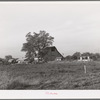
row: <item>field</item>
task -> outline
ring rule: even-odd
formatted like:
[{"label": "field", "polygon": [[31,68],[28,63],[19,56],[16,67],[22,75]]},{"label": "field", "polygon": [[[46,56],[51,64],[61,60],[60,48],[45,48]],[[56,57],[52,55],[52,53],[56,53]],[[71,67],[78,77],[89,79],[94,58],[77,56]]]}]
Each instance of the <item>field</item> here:
[{"label": "field", "polygon": [[[53,62],[41,64],[24,64],[6,65],[0,65],[0,87],[1,91],[3,89],[13,89],[17,90],[21,89],[30,90],[66,90],[71,90],[94,89],[100,89],[100,64],[99,60],[98,62],[93,61],[84,63],[82,62],[72,61],[74,62],[70,62],[64,61],[66,62]],[[87,69],[87,73],[84,73],[84,64],[86,65]]]}]

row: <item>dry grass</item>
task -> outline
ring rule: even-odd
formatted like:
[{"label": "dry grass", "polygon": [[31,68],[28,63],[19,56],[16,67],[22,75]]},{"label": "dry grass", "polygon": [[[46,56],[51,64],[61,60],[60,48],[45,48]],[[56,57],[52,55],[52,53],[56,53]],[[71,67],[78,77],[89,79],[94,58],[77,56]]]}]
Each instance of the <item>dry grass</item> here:
[{"label": "dry grass", "polygon": [[18,65],[6,65],[0,66],[0,89],[16,89],[14,90],[21,89],[32,89],[34,90],[48,89],[52,90],[51,89],[55,90],[62,89],[100,89],[100,62],[89,62],[84,64],[87,66],[87,72],[85,75],[83,67],[84,63],[80,62],[53,62],[51,63],[39,64],[33,65],[35,64],[25,65],[26,64]]}]

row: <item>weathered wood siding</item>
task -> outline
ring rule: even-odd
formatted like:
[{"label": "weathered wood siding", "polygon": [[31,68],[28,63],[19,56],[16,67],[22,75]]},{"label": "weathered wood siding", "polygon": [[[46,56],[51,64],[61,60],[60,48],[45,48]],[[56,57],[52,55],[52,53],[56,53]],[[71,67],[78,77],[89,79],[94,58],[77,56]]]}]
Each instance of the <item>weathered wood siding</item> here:
[{"label": "weathered wood siding", "polygon": [[63,57],[58,51],[56,48],[57,47],[49,47],[47,53],[44,57],[45,60],[49,61],[53,61],[57,58],[55,57]]}]

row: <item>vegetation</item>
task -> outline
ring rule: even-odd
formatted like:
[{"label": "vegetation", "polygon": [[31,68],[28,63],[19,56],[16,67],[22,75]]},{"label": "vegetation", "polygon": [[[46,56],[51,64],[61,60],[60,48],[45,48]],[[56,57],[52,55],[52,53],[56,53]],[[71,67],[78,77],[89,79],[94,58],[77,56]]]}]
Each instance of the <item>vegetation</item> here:
[{"label": "vegetation", "polygon": [[82,62],[73,61],[71,62],[66,62],[62,61],[64,62],[54,62],[39,64],[25,64],[7,65],[1,65],[0,68],[0,89],[30,89],[34,90],[45,89],[52,89],[54,90],[63,89],[67,90],[65,89],[100,89],[100,62],[95,61],[91,61],[84,64],[87,66],[87,72],[85,75],[84,71],[84,67],[83,69],[84,63]]},{"label": "vegetation", "polygon": [[78,60],[80,56],[89,56],[92,60],[96,61],[100,61],[100,53],[95,53],[85,52],[81,54],[80,52],[76,52],[72,55],[69,55],[65,57],[66,59],[70,61],[71,60]]},{"label": "vegetation", "polygon": [[10,55],[6,55],[5,58],[8,62],[9,59],[12,59],[12,56]]},{"label": "vegetation", "polygon": [[26,53],[26,58],[29,60],[33,59],[35,57],[41,57],[42,58],[43,53],[43,49],[48,46],[52,45],[54,38],[54,37],[48,35],[50,34],[45,31],[41,31],[38,33],[34,32],[32,35],[30,31],[26,36],[26,40],[27,42],[23,44],[22,51],[25,51]]}]

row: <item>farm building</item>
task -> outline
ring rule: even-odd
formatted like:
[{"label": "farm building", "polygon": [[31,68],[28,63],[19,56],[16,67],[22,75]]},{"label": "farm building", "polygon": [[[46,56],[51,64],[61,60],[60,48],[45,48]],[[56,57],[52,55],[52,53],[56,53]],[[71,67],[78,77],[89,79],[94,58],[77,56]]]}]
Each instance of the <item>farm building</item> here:
[{"label": "farm building", "polygon": [[59,52],[55,46],[50,46],[52,47],[46,47],[44,50],[45,53],[43,57],[44,59],[44,60],[48,61],[52,61],[57,60],[55,61],[60,61],[64,58],[63,57]]},{"label": "farm building", "polygon": [[90,61],[91,60],[89,56],[80,56],[80,59],[77,61]]}]

